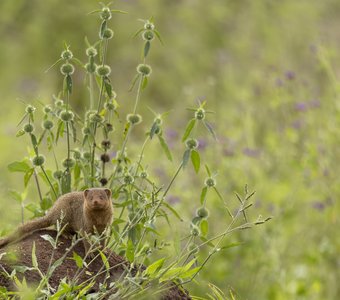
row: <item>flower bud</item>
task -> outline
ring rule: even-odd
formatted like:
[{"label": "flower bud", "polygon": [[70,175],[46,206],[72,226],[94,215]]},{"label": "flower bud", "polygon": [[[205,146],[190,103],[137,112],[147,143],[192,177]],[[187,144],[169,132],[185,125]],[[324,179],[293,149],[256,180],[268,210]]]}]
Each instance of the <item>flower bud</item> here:
[{"label": "flower bud", "polygon": [[137,67],[137,72],[140,74],[148,77],[152,72],[152,70],[151,66],[150,66],[146,64],[139,64]]},{"label": "flower bud", "polygon": [[33,165],[36,166],[41,166],[43,165],[45,161],[45,157],[42,155],[38,155],[34,157],[32,161]]},{"label": "flower bud", "polygon": [[81,157],[81,153],[77,150],[73,150],[73,156],[75,160],[79,160]]},{"label": "flower bud", "polygon": [[60,99],[56,99],[55,104],[55,106],[60,108],[64,106],[64,101]]},{"label": "flower bud", "polygon": [[51,130],[52,129],[54,125],[53,121],[49,120],[44,120],[42,124],[43,129],[47,130]]},{"label": "flower bud", "polygon": [[114,129],[112,124],[110,123],[106,123],[105,126],[106,131],[109,132],[113,131]]},{"label": "flower bud", "polygon": [[74,73],[74,69],[75,70],[73,65],[69,63],[66,63],[61,66],[60,71],[62,74],[63,75],[72,75]]},{"label": "flower bud", "polygon": [[107,65],[99,65],[101,66],[97,66],[96,71],[96,73],[100,76],[104,77],[108,76],[111,72],[111,68]]},{"label": "flower bud", "polygon": [[144,24],[144,29],[149,30],[154,30],[155,27],[154,24],[148,21]]},{"label": "flower bud", "polygon": [[90,47],[86,49],[86,55],[89,57],[95,57],[97,54],[98,53],[96,48],[94,47]]},{"label": "flower bud", "polygon": [[208,178],[206,178],[205,182],[205,186],[209,187],[213,187],[216,186],[216,180],[214,178],[210,177]]},{"label": "flower bud", "polygon": [[83,158],[88,161],[90,161],[92,157],[91,153],[89,152],[84,152],[83,154]]},{"label": "flower bud", "polygon": [[27,113],[31,114],[35,112],[36,108],[35,107],[31,105],[27,105],[25,109],[26,113]]},{"label": "flower bud", "polygon": [[204,207],[201,207],[197,209],[196,214],[199,217],[203,219],[208,218],[209,214],[209,210]]},{"label": "flower bud", "polygon": [[93,114],[90,117],[90,121],[96,123],[102,123],[104,121],[104,117],[97,113]]},{"label": "flower bud", "polygon": [[86,63],[85,66],[87,72],[93,74],[91,73],[95,73],[97,68],[97,65],[94,63]]},{"label": "flower bud", "polygon": [[103,33],[102,36],[103,39],[110,39],[112,38],[114,34],[113,30],[109,29],[111,28],[106,28]]},{"label": "flower bud", "polygon": [[123,179],[124,183],[128,185],[133,183],[134,182],[134,178],[133,176],[129,174],[125,174]]},{"label": "flower bud", "polygon": [[33,125],[28,123],[29,124],[24,125],[23,130],[27,133],[32,133],[34,131],[34,127]]},{"label": "flower bud", "polygon": [[202,108],[200,108],[196,110],[195,113],[195,119],[200,120],[206,119],[205,118],[205,110]]},{"label": "flower bud", "polygon": [[[107,110],[112,111],[116,110],[117,106],[115,102],[113,101],[108,101],[104,104],[106,105],[104,106]],[[113,98],[115,98],[114,96]]]},{"label": "flower bud", "polygon": [[199,144],[197,140],[193,138],[188,138],[190,139],[187,139],[185,143],[187,148],[192,150],[197,148]]},{"label": "flower bud", "polygon": [[52,111],[52,110],[51,106],[47,105],[45,105],[43,109],[43,111],[46,115],[47,114]]},{"label": "flower bud", "polygon": [[140,174],[140,177],[144,179],[146,179],[148,177],[148,173],[146,171],[142,171]]},{"label": "flower bud", "polygon": [[109,150],[111,146],[111,144],[110,140],[103,140],[101,143],[102,146],[104,150]]},{"label": "flower bud", "polygon": [[133,125],[136,125],[142,122],[142,118],[141,115],[137,114],[128,114],[127,117],[127,121]]},{"label": "flower bud", "polygon": [[102,154],[100,158],[103,163],[106,163],[110,161],[110,157],[107,153],[103,153],[105,154]]},{"label": "flower bud", "polygon": [[60,180],[63,176],[63,171],[59,170],[58,170],[53,173],[53,177],[58,180]]},{"label": "flower bud", "polygon": [[142,36],[145,41],[152,41],[154,39],[154,35],[153,31],[149,30],[148,30],[144,32]]},{"label": "flower bud", "polygon": [[107,178],[103,178],[105,177],[101,178],[99,181],[103,187],[104,186],[108,183],[108,182]]},{"label": "flower bud", "polygon": [[64,168],[72,168],[75,164],[75,160],[72,158],[67,158],[63,160],[62,164]]},{"label": "flower bud", "polygon": [[109,8],[107,7],[103,7],[101,12],[100,15],[101,19],[103,20],[107,20],[111,19],[112,15],[112,14]]},{"label": "flower bud", "polygon": [[74,113],[71,111],[65,110],[61,112],[60,115],[60,119],[65,122],[69,122],[73,120],[74,118]]},{"label": "flower bud", "polygon": [[61,54],[61,58],[65,60],[69,60],[72,59],[73,55],[73,54],[70,50],[66,49],[68,50],[64,50]]}]

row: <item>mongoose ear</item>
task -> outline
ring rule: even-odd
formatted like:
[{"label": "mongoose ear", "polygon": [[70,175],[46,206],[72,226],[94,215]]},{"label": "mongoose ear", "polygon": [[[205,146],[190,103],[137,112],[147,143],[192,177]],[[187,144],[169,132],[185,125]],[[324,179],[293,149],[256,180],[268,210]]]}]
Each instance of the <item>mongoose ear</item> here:
[{"label": "mongoose ear", "polygon": [[104,189],[104,190],[107,195],[108,199],[111,199],[111,189]]},{"label": "mongoose ear", "polygon": [[86,199],[89,193],[89,189],[85,189],[87,190],[84,190],[84,196]]}]

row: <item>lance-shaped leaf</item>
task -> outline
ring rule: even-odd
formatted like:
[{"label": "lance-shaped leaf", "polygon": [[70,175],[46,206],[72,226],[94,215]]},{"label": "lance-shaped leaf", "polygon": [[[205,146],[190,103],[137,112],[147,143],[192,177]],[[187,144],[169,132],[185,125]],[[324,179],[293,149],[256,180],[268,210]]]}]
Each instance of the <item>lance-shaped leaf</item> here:
[{"label": "lance-shaped leaf", "polygon": [[191,160],[194,167],[196,173],[198,173],[200,168],[200,157],[199,152],[195,151],[197,150],[192,150],[191,153]]},{"label": "lance-shaped leaf", "polygon": [[169,148],[164,138],[160,135],[158,135],[159,140],[162,148],[166,155],[169,160],[172,161],[172,156]]},{"label": "lance-shaped leaf", "polygon": [[192,119],[188,122],[188,123],[183,136],[182,138],[182,142],[183,142],[188,138],[196,123],[196,119],[194,118]]}]

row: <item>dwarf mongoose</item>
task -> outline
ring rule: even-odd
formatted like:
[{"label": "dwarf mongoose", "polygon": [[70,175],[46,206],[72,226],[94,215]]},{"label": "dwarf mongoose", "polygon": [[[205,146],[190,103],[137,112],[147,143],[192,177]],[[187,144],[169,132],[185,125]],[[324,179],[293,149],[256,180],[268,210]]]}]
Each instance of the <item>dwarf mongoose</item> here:
[{"label": "dwarf mongoose", "polygon": [[[45,216],[29,221],[20,226],[14,233],[5,238],[0,240],[0,247],[4,246],[17,240],[26,235],[31,233],[36,230],[45,228],[56,224],[58,220],[61,221],[61,227],[65,226],[65,232],[73,234],[78,232],[88,234],[96,233],[101,234],[111,225],[113,218],[113,207],[111,199],[111,190],[102,188],[91,188],[81,192],[73,192],[63,195],[57,199],[53,207],[49,210]],[[89,246],[88,242],[84,238],[84,245],[87,253]]]}]

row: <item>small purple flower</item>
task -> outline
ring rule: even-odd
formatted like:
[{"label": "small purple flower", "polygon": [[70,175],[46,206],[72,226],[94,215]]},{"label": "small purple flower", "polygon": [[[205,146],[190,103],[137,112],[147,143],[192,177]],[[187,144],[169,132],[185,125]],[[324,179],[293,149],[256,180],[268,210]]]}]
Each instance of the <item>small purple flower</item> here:
[{"label": "small purple flower", "polygon": [[172,204],[172,205],[180,202],[180,198],[177,196],[173,195],[169,195],[167,198],[167,202],[170,204]]},{"label": "small purple flower", "polygon": [[309,106],[308,108],[309,105],[305,102],[299,102],[295,104],[295,110],[300,112],[304,112],[308,110]]},{"label": "small purple flower", "polygon": [[178,138],[178,132],[170,128],[167,128],[165,132],[166,136],[169,140],[174,140]]},{"label": "small purple flower", "polygon": [[291,127],[297,130],[301,129],[303,127],[304,123],[303,121],[298,119],[298,120],[293,121],[291,125]]},{"label": "small purple flower", "polygon": [[228,148],[225,148],[222,150],[223,156],[234,156],[234,154],[235,154],[233,150]]},{"label": "small purple flower", "polygon": [[312,206],[315,210],[322,211],[325,209],[325,205],[324,203],[319,201],[314,201],[316,202],[313,202]]},{"label": "small purple flower", "polygon": [[286,71],[285,74],[285,78],[288,80],[294,80],[296,76],[294,72],[292,71]]},{"label": "small purple flower", "polygon": [[309,107],[313,109],[315,108],[319,108],[320,106],[320,101],[318,99],[314,99],[309,102]]},{"label": "small purple flower", "polygon": [[242,152],[243,152],[243,154],[250,157],[255,158],[259,157],[260,153],[261,152],[257,149],[252,149],[247,147],[245,148],[244,148]]},{"label": "small purple flower", "polygon": [[198,148],[196,149],[203,151],[205,150],[208,144],[206,140],[201,138],[202,139],[198,139]]}]

